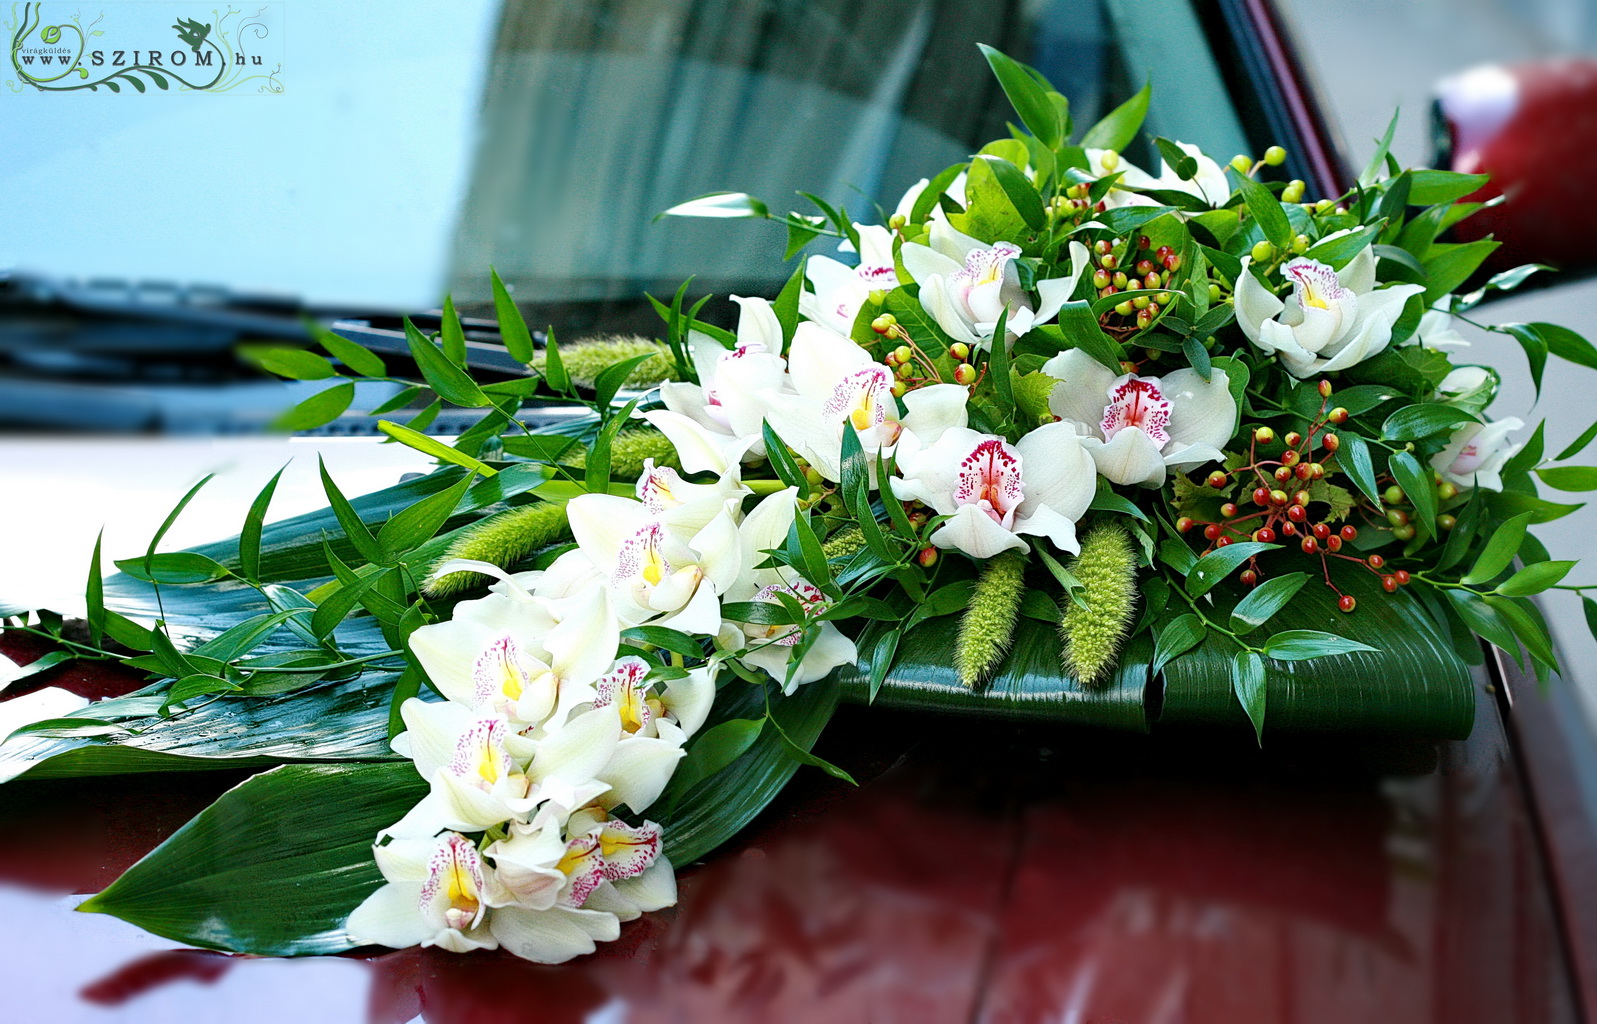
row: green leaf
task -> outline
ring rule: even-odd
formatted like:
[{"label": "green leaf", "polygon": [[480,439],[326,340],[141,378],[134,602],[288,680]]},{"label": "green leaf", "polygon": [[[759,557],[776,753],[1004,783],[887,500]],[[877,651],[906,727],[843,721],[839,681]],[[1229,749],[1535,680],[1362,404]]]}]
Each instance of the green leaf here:
[{"label": "green leaf", "polygon": [[769,210],[765,203],[745,193],[737,192],[711,192],[674,206],[657,215],[655,221],[670,216],[722,219],[727,218],[770,218]]},{"label": "green leaf", "polygon": [[1046,226],[1047,220],[1041,196],[1019,167],[1007,160],[993,156],[978,156],[972,165],[980,164],[990,171],[1010,203],[1027,225],[1034,230],[1040,230]]},{"label": "green leaf", "polygon": [[387,376],[387,369],[381,358],[362,345],[341,336],[319,323],[307,319],[307,329],[316,340],[330,355],[352,371],[366,377],[380,378]]},{"label": "green leaf", "polygon": [[87,609],[86,620],[90,630],[91,642],[96,646],[100,646],[106,623],[106,610],[104,602],[104,589],[102,573],[102,552],[103,526],[96,539],[86,584],[85,595]]},{"label": "green leaf", "polygon": [[[493,300],[501,340],[514,360],[523,364],[530,364],[535,358],[534,343],[524,318],[496,270],[490,267]],[[460,342],[461,356],[465,356],[463,336]],[[458,361],[463,364],[463,358]]]},{"label": "green leaf", "polygon": [[1555,489],[1568,492],[1583,492],[1597,490],[1597,467],[1571,466],[1542,468],[1535,470],[1538,477],[1549,486]]},{"label": "green leaf", "polygon": [[1471,631],[1510,655],[1523,664],[1513,629],[1492,605],[1477,595],[1464,590],[1450,589],[1445,592],[1453,608]]},{"label": "green leaf", "polygon": [[1391,414],[1383,424],[1382,435],[1385,440],[1401,441],[1416,440],[1431,436],[1474,419],[1470,414],[1456,407],[1437,403],[1420,403],[1406,406]]},{"label": "green leaf", "polygon": [[1547,340],[1534,325],[1519,323],[1509,323],[1501,326],[1500,330],[1511,335],[1520,345],[1525,353],[1536,394],[1539,398],[1545,366],[1549,352]]},{"label": "green leaf", "polygon": [[330,361],[318,354],[301,349],[287,348],[278,348],[250,353],[247,349],[245,355],[263,369],[276,375],[295,380],[313,380],[326,379],[337,375],[337,371]]},{"label": "green leaf", "polygon": [[413,429],[382,419],[377,426],[383,433],[406,446],[450,463],[461,466],[472,472],[485,476],[494,476],[498,471],[480,460],[437,439]]},{"label": "green leaf", "polygon": [[688,744],[686,753],[675,769],[668,788],[662,799],[666,807],[674,808],[681,795],[727,767],[745,753],[761,735],[767,720],[763,718],[736,718],[725,721],[702,731]]},{"label": "green leaf", "polygon": [[1267,551],[1278,549],[1280,545],[1249,541],[1230,544],[1212,551],[1199,558],[1187,576],[1185,586],[1190,597],[1199,597],[1206,593],[1250,558]]},{"label": "green leaf", "polygon": [[449,360],[437,346],[427,338],[406,317],[404,325],[409,350],[428,385],[444,399],[458,406],[479,408],[491,405],[492,401],[464,371]]},{"label": "green leaf", "polygon": [[1556,456],[1554,461],[1564,461],[1577,455],[1591,443],[1593,439],[1597,439],[1597,422],[1596,421]]},{"label": "green leaf", "polygon": [[1353,230],[1350,234],[1340,236],[1317,243],[1305,253],[1303,257],[1328,264],[1339,269],[1370,244],[1381,233],[1379,224]]},{"label": "green leaf", "polygon": [[1533,513],[1525,512],[1504,521],[1491,533],[1487,544],[1475,561],[1471,569],[1460,581],[1467,585],[1473,585],[1486,582],[1496,577],[1506,569],[1518,551]]},{"label": "green leaf", "polygon": [[611,448],[615,437],[625,423],[629,421],[641,398],[635,398],[619,412],[614,414],[599,432],[589,453],[584,470],[584,483],[588,493],[608,493],[611,481]]},{"label": "green leaf", "polygon": [[397,514],[381,527],[377,540],[391,560],[433,538],[454,512],[468,489],[477,477],[469,472],[451,487],[422,499]]},{"label": "green leaf", "polygon": [[1212,365],[1209,353],[1197,336],[1189,336],[1182,341],[1183,352],[1194,369],[1206,382],[1211,379]]},{"label": "green leaf", "polygon": [[355,395],[354,382],[345,381],[321,390],[303,400],[274,420],[272,425],[275,430],[294,432],[309,430],[322,426],[336,419],[349,409]]},{"label": "green leaf", "polygon": [[800,318],[799,308],[806,278],[806,270],[807,260],[801,260],[772,304],[772,308],[782,329],[784,349],[791,342]]},{"label": "green leaf", "polygon": [[1543,592],[1561,581],[1577,563],[1571,561],[1544,561],[1527,565],[1496,588],[1496,594],[1508,597],[1523,597]]},{"label": "green leaf", "polygon": [[[463,325],[452,301],[452,296],[446,295],[442,307],[440,321],[439,339],[445,357],[458,366],[465,368],[467,360],[467,347]],[[498,275],[490,269],[496,283]],[[501,314],[500,319],[502,325],[505,318]]]},{"label": "green leaf", "polygon": [[226,567],[203,555],[187,552],[174,552],[150,555],[116,561],[117,568],[135,578],[163,584],[184,585],[213,582],[230,575]]},{"label": "green leaf", "polygon": [[1389,460],[1389,472],[1413,504],[1414,514],[1413,521],[1428,535],[1435,536],[1435,518],[1437,510],[1437,496],[1432,473],[1428,467],[1423,467],[1410,452],[1397,452]]},{"label": "green leaf", "polygon": [[1195,158],[1189,155],[1172,141],[1161,137],[1155,137],[1154,142],[1164,161],[1181,180],[1192,180],[1197,174],[1198,164]]},{"label": "green leaf", "polygon": [[1258,654],[1252,651],[1243,650],[1237,652],[1231,666],[1231,680],[1233,692],[1253,726],[1257,742],[1261,744],[1266,708],[1266,675],[1263,661]]},{"label": "green leaf", "polygon": [[703,658],[704,652],[702,644],[691,636],[678,630],[660,626],[645,625],[627,628],[620,633],[624,640],[635,640],[644,644],[696,659]]},{"label": "green leaf", "polygon": [[105,889],[79,906],[79,910],[109,914],[180,943],[247,954],[281,956],[339,952],[355,945],[343,928],[346,917],[383,882],[370,850],[378,830],[398,820],[427,790],[409,762],[389,765],[289,765],[258,775],[231,789]]},{"label": "green leaf", "polygon": [[1443,170],[1417,169],[1410,171],[1412,183],[1409,199],[1411,203],[1418,206],[1451,203],[1477,190],[1489,181],[1489,174],[1467,174]]},{"label": "green leaf", "polygon": [[1338,461],[1361,491],[1372,501],[1377,509],[1382,508],[1381,498],[1374,471],[1373,463],[1367,442],[1362,436],[1350,432],[1340,434],[1341,447],[1346,457],[1339,455]]},{"label": "green leaf", "polygon": [[1061,111],[1049,98],[1050,86],[1044,77],[1034,69],[1011,58],[990,46],[977,44],[1014,109],[1030,132],[1049,149],[1057,149],[1066,138],[1067,128]]},{"label": "green leaf", "polygon": [[1231,613],[1231,629],[1238,634],[1245,634],[1258,627],[1275,615],[1301,590],[1308,580],[1308,575],[1302,571],[1268,579],[1249,592]]},{"label": "green leaf", "polygon": [[1556,503],[1537,498],[1533,496],[1514,492],[1490,493],[1489,500],[1493,512],[1499,515],[1512,515],[1528,512],[1531,516],[1530,522],[1537,524],[1551,522],[1568,515],[1584,507],[1584,503]]},{"label": "green leaf", "polygon": [[1138,132],[1146,118],[1151,94],[1151,83],[1149,83],[1090,128],[1080,140],[1079,145],[1084,148],[1104,149],[1121,151],[1135,141]]},{"label": "green leaf", "polygon": [[1369,162],[1357,178],[1359,184],[1366,187],[1377,181],[1391,146],[1398,120],[1398,112],[1394,112],[1384,135],[1378,144]]},{"label": "green leaf", "polygon": [[767,421],[762,426],[762,436],[768,459],[772,469],[786,485],[796,488],[800,499],[808,497],[810,489],[802,471],[798,467],[787,447]]},{"label": "green leaf", "polygon": [[[572,383],[568,372],[564,367],[555,332],[551,326],[545,337],[545,353],[544,376],[550,387],[556,391],[564,394],[571,393]],[[679,301],[683,294],[679,291],[677,298]]]},{"label": "green leaf", "polygon": [[1432,255],[1423,262],[1430,283],[1424,295],[1424,301],[1428,305],[1460,287],[1501,243],[1489,239],[1482,239],[1477,241],[1445,247],[1437,244],[1431,248]]},{"label": "green leaf", "polygon": [[1104,366],[1119,374],[1125,353],[1123,348],[1104,333],[1088,302],[1079,300],[1065,303],[1059,312],[1058,319],[1063,338],[1069,345],[1080,349]]},{"label": "green leaf", "polygon": [[1232,171],[1232,176],[1250,212],[1267,238],[1279,249],[1289,248],[1294,235],[1290,222],[1279,200],[1261,183]]},{"label": "green leaf", "polygon": [[1597,347],[1578,333],[1559,325],[1539,322],[1526,325],[1535,329],[1547,343],[1550,354],[1565,360],[1588,368],[1597,369]]},{"label": "green leaf", "polygon": [[325,492],[333,512],[346,537],[360,554],[369,562],[380,562],[384,556],[381,546],[328,473],[324,460],[319,457],[319,470]]},{"label": "green leaf", "polygon": [[1377,652],[1378,649],[1352,639],[1312,629],[1294,629],[1273,634],[1265,643],[1264,650],[1267,656],[1277,661],[1299,661],[1358,652]]},{"label": "green leaf", "polygon": [[1155,646],[1151,670],[1156,675],[1172,660],[1202,642],[1206,634],[1206,627],[1202,619],[1190,612],[1177,617],[1159,631]]}]

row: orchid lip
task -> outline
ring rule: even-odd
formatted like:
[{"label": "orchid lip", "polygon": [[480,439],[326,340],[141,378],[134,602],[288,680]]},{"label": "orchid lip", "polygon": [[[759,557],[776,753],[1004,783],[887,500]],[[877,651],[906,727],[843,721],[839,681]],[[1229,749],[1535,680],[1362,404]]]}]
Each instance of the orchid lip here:
[{"label": "orchid lip", "polygon": [[1121,430],[1131,427],[1140,428],[1156,445],[1163,446],[1171,440],[1169,429],[1173,405],[1160,389],[1158,379],[1129,376],[1114,382],[1109,391],[1110,404],[1106,408],[1100,426],[1107,440],[1112,440]]},{"label": "orchid lip", "polygon": [[961,460],[953,496],[956,505],[973,505],[1007,529],[1011,528],[1017,509],[1024,497],[1020,456],[1011,445],[999,438],[988,438],[981,441]]}]

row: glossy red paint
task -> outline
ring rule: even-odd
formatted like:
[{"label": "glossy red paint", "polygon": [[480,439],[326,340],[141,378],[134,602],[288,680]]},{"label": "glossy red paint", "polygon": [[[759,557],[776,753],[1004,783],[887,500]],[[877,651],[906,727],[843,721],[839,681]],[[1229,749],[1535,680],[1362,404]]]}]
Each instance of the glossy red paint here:
[{"label": "glossy red paint", "polygon": [[1443,81],[1438,88],[1438,110],[1448,135],[1451,169],[1467,173],[1489,173],[1493,181],[1468,199],[1475,202],[1506,195],[1504,204],[1478,212],[1455,229],[1460,240],[1469,241],[1494,233],[1503,244],[1492,256],[1488,269],[1502,269],[1536,261],[1569,270],[1597,267],[1592,248],[1594,223],[1586,211],[1593,150],[1597,148],[1597,60],[1571,58],[1519,65],[1478,67]]},{"label": "glossy red paint", "polygon": [[[300,1024],[352,1019],[331,1007],[361,1005],[372,1024],[603,1020],[654,1021],[1173,1022],[1522,1021],[1548,1024],[1579,1019],[1566,939],[1532,813],[1494,701],[1482,692],[1474,735],[1466,742],[1409,746],[1270,736],[1260,752],[1245,733],[1128,737],[844,708],[821,752],[869,781],[857,791],[816,772],[806,773],[730,848],[683,872],[679,907],[623,927],[621,942],[561,968],[525,964],[500,953],[459,956],[414,950],[300,963],[174,951],[116,923],[114,945],[79,946],[72,922],[41,932],[64,983],[28,1019],[71,1018],[85,1002],[116,1007],[127,1021],[163,1020],[177,997],[216,1020],[247,1004],[266,1018],[293,997]],[[0,788],[0,825],[5,831],[0,897],[98,888],[239,776],[196,775],[27,783]],[[47,894],[30,904],[44,919],[63,912]],[[63,858],[64,835],[91,855]],[[331,1015],[305,1014],[306,998]]]}]

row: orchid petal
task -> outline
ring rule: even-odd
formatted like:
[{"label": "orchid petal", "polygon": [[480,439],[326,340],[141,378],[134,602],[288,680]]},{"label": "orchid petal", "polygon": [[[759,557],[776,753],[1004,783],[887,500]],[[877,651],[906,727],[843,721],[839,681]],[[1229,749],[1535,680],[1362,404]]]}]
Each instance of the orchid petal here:
[{"label": "orchid petal", "polygon": [[1072,349],[1053,357],[1043,364],[1040,371],[1060,381],[1049,394],[1049,408],[1054,415],[1083,425],[1101,435],[1101,423],[1108,403],[1107,394],[1117,375],[1081,350]]},{"label": "orchid petal", "polygon": [[1015,445],[1024,465],[1025,495],[1017,510],[1019,516],[1035,516],[1040,507],[1049,507],[1072,521],[1080,518],[1090,505],[1096,489],[1093,461],[1071,424],[1061,422],[1042,425],[1025,435]]},{"label": "orchid petal", "polygon": [[1238,275],[1234,298],[1237,323],[1249,340],[1256,343],[1260,341],[1262,324],[1271,321],[1285,309],[1285,304],[1254,276],[1250,270],[1251,256],[1244,256],[1241,262],[1241,271]]},{"label": "orchid petal", "polygon": [[1161,380],[1161,390],[1172,403],[1174,410],[1167,430],[1172,442],[1182,445],[1206,445],[1218,448],[1228,442],[1234,435],[1238,412],[1237,404],[1231,394],[1228,374],[1222,369],[1212,368],[1208,382],[1195,370],[1184,368],[1166,374]]},{"label": "orchid petal", "polygon": [[419,911],[423,881],[417,881],[385,884],[370,894],[350,915],[345,924],[345,930],[355,945],[380,945],[395,948],[405,948],[418,945],[436,933]]},{"label": "orchid petal", "polygon": [[960,505],[950,518],[931,535],[932,544],[940,548],[954,548],[976,559],[992,558],[1003,551],[1012,549],[1025,550],[1025,542],[995,521],[976,505]]},{"label": "orchid petal", "polygon": [[1139,427],[1128,427],[1121,430],[1110,441],[1091,445],[1088,449],[1097,467],[1098,472],[1115,484],[1154,487],[1161,485],[1166,477],[1166,465],[1160,453],[1160,447]]},{"label": "orchid petal", "polygon": [[599,911],[557,906],[537,911],[509,907],[494,911],[487,926],[504,948],[522,959],[544,964],[559,964],[595,951],[595,941],[612,941],[619,936],[619,922],[615,915]]}]

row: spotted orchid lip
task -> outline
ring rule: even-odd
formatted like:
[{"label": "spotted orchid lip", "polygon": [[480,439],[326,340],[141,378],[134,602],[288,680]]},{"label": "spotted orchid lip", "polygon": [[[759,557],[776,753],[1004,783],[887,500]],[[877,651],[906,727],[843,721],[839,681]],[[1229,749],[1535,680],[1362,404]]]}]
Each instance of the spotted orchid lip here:
[{"label": "spotted orchid lip", "polygon": [[469,930],[480,922],[486,911],[482,896],[485,885],[484,866],[474,843],[458,833],[451,833],[429,858],[427,876],[422,886],[419,899],[420,909],[424,915],[438,919],[444,927],[461,931]]},{"label": "spotted orchid lip", "polygon": [[1317,261],[1297,257],[1282,267],[1282,274],[1293,281],[1296,289],[1295,293],[1300,305],[1327,309],[1331,303],[1353,298],[1355,293],[1343,286],[1333,268]]},{"label": "spotted orchid lip", "polygon": [[1024,498],[1020,456],[1014,448],[1001,438],[991,437],[980,441],[960,462],[953,498],[957,506],[974,505],[1006,529],[1011,527],[1018,507]]},{"label": "spotted orchid lip", "polygon": [[1174,404],[1163,393],[1158,379],[1129,376],[1116,382],[1109,391],[1110,404],[1106,408],[1100,425],[1106,440],[1112,440],[1120,431],[1130,427],[1140,428],[1156,444],[1162,447],[1171,440],[1169,429]]}]

